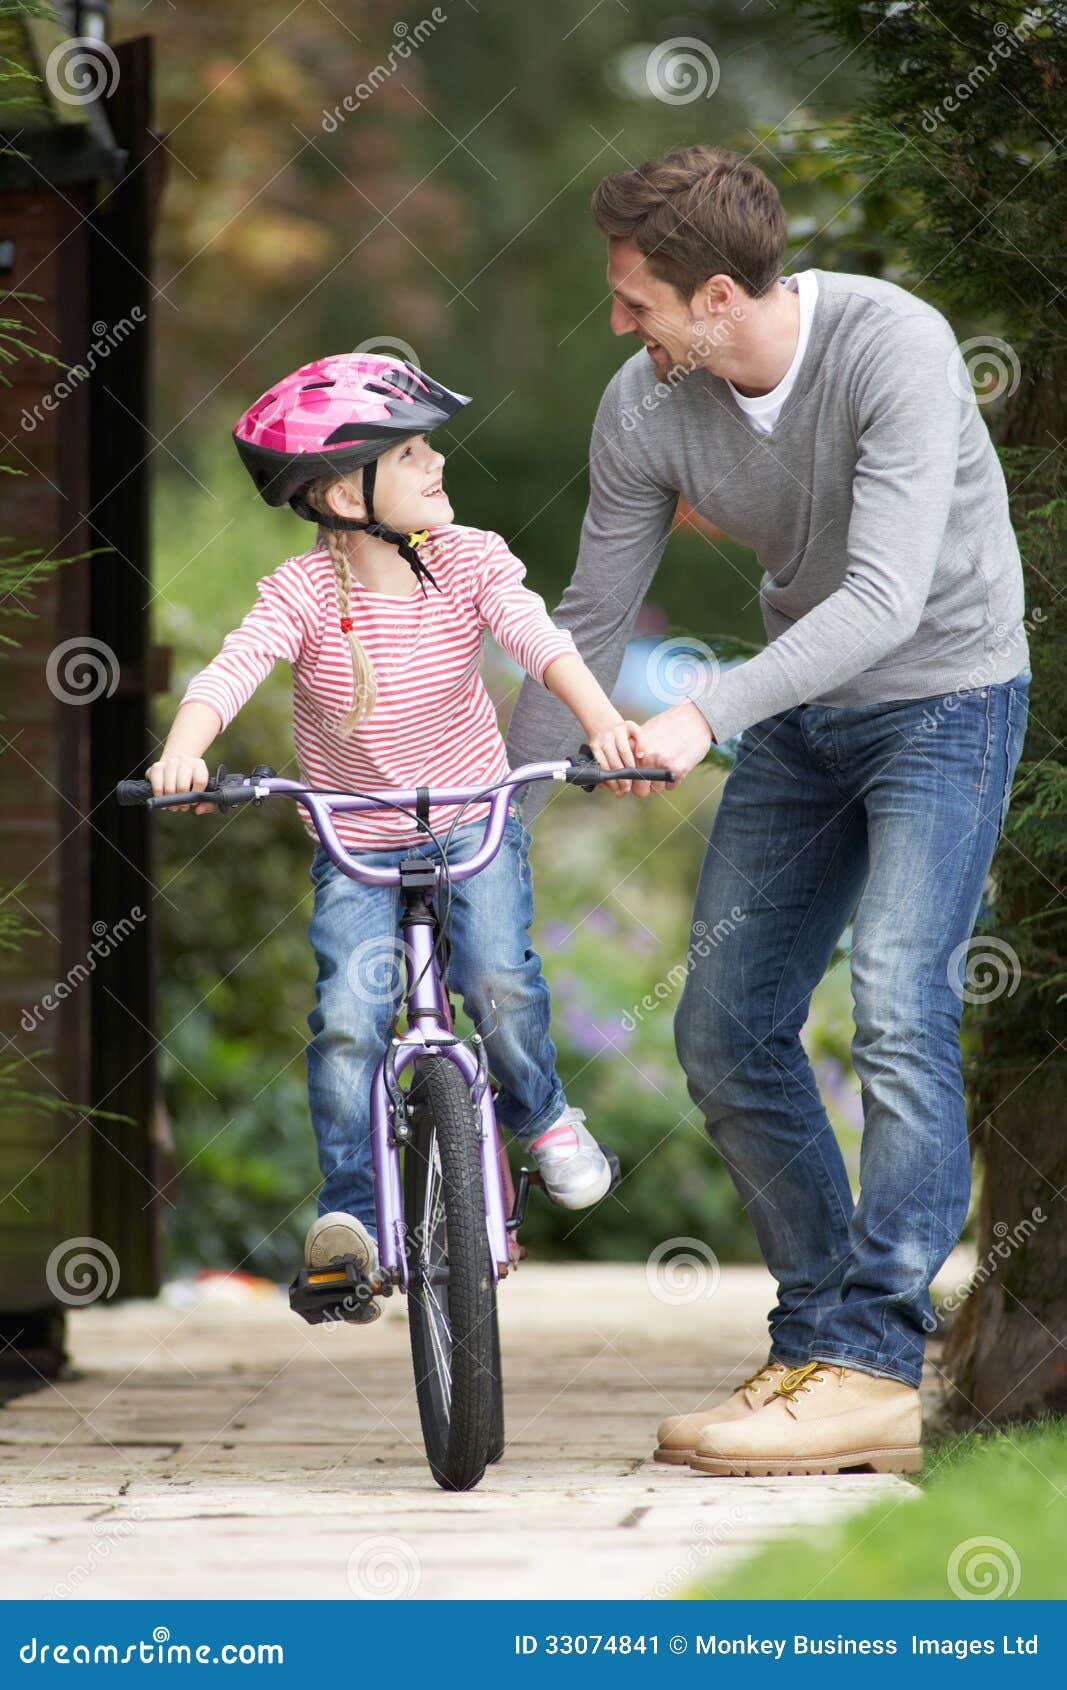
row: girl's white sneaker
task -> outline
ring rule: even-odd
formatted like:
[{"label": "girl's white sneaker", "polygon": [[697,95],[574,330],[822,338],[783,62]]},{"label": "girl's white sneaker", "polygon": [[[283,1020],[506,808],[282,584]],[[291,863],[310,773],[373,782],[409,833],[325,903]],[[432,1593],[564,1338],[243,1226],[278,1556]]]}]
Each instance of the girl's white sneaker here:
[{"label": "girl's white sneaker", "polygon": [[584,1124],[584,1111],[569,1105],[553,1124],[536,1139],[530,1147],[539,1169],[546,1192],[557,1204],[568,1209],[581,1209],[596,1203],[606,1195],[611,1185],[612,1170],[603,1152]]},{"label": "girl's white sneaker", "polygon": [[305,1243],[305,1259],[307,1267],[316,1268],[328,1267],[336,1256],[353,1255],[358,1267],[368,1275],[376,1272],[379,1264],[376,1243],[366,1226],[354,1216],[339,1212],[330,1212],[315,1218],[307,1233]]}]

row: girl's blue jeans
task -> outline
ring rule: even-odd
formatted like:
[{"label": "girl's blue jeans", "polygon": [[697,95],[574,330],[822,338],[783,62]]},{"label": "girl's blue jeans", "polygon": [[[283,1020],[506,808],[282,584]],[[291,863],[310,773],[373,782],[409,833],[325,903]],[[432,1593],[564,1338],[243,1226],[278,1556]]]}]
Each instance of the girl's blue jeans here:
[{"label": "girl's blue jeans", "polygon": [[[970,1177],[959,1033],[967,951],[1024,738],[1029,676],[1011,682],[934,698],[857,708],[805,705],[764,721],[744,734],[711,833],[696,901],[690,971],[675,1023],[677,1044],[691,1094],[737,1185],[779,1290],[770,1321],[772,1354],[784,1361],[826,1360],[918,1384],[931,1317],[930,1282],[959,1237],[969,1207]],[[859,1198],[854,1201],[842,1155],[800,1037],[813,993],[850,919],[855,1068],[862,1086],[863,1118]]]},{"label": "girl's blue jeans", "polygon": [[[309,934],[318,965],[316,1005],[307,1018],[312,1036],[307,1048],[309,1103],[323,1180],[318,1212],[339,1211],[354,1215],[375,1232],[374,1189],[368,1106],[373,1074],[387,1044],[403,987],[403,955],[398,931],[399,889],[363,886],[343,875],[319,846],[310,868],[315,900]],[[533,907],[528,831],[512,811],[496,858],[478,875],[453,885],[448,931],[451,950],[447,980],[485,1044],[490,1069],[499,1086],[495,1109],[500,1122],[520,1140],[529,1143],[556,1120],[566,1106],[550,1032],[550,994],[529,936]],[[360,860],[379,865],[398,864],[404,856],[416,854],[440,860],[439,848],[428,839],[401,848],[357,854]],[[453,862],[472,854],[482,834],[482,823],[457,828],[448,856]],[[439,914],[448,902],[444,892],[437,897]]]}]

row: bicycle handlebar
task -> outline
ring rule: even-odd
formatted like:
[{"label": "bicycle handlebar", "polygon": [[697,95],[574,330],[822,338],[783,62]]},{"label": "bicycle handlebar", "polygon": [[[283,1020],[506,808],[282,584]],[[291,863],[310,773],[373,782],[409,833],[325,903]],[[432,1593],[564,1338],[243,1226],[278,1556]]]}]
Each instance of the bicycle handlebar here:
[{"label": "bicycle handlebar", "polygon": [[459,806],[488,798],[489,806],[482,842],[472,856],[448,867],[452,881],[473,877],[495,857],[502,838],[508,802],[516,787],[550,779],[577,786],[588,792],[614,779],[637,779],[670,784],[675,778],[667,768],[634,768],[605,771],[596,763],[588,746],[581,747],[588,761],[565,760],[524,766],[491,787],[392,789],[357,794],[311,790],[299,782],[279,778],[264,765],[250,776],[228,772],[221,764],[212,783],[200,791],[155,795],[150,782],[143,779],[119,781],[115,791],[119,805],[160,809],[207,802],[224,811],[249,801],[257,805],[269,796],[290,796],[309,812],[324,849],[338,868],[363,884],[390,886],[398,884],[400,869],[356,862],[338,836],[330,813],[363,812],[386,808],[414,810],[428,806]]},{"label": "bicycle handlebar", "polygon": [[261,801],[267,793],[256,791],[249,783],[249,777],[234,774],[226,777],[226,783],[210,782],[205,789],[180,793],[156,795],[149,780],[131,779],[120,781],[116,787],[116,800],[121,807],[141,806],[152,809],[158,809],[197,802],[212,803],[220,810],[225,810],[243,801]]}]

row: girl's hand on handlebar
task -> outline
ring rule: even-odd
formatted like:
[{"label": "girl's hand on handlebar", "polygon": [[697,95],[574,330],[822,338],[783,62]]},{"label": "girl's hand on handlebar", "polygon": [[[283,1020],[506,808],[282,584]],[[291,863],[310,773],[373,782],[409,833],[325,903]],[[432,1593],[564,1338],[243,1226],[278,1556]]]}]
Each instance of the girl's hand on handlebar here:
[{"label": "girl's hand on handlebar", "polygon": [[[174,753],[164,753],[163,757],[146,769],[146,776],[156,796],[186,791],[199,791],[205,789],[209,783],[209,773],[205,760]],[[215,810],[215,804],[205,803],[194,806],[188,805],[174,806],[175,811],[185,811],[194,807],[196,814],[209,814]]]},{"label": "girl's hand on handlebar", "polygon": [[[605,770],[623,767],[640,766],[643,741],[641,728],[634,722],[621,719],[589,737],[589,745],[601,768]],[[622,796],[629,792],[632,782],[624,780],[605,782],[605,787],[615,795]]]}]

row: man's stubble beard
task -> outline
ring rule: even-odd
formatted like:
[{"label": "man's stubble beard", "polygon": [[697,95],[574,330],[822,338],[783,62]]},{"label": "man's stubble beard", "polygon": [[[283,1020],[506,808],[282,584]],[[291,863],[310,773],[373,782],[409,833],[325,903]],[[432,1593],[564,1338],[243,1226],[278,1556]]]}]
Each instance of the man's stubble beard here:
[{"label": "man's stubble beard", "polygon": [[678,355],[672,354],[661,346],[657,353],[648,353],[659,380],[676,382],[691,374],[697,369],[706,368],[707,337],[694,337],[687,353]]}]

